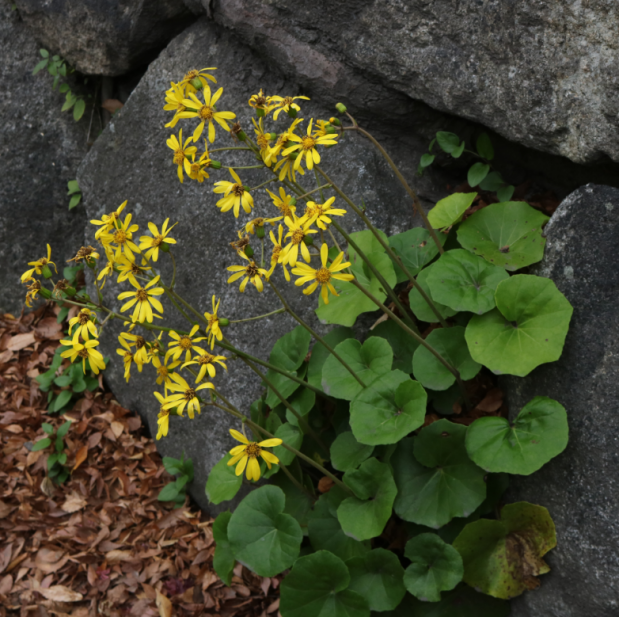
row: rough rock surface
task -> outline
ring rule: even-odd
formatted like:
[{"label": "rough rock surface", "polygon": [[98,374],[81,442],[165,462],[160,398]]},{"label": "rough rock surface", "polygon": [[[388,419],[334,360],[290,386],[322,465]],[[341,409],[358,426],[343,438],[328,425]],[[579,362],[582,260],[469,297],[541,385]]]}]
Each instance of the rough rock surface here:
[{"label": "rough rock surface", "polygon": [[20,282],[20,276],[27,268],[27,262],[45,256],[47,242],[53,245],[52,259],[62,268],[66,260],[73,255],[74,246],[83,243],[84,209],[80,206],[68,212],[67,182],[75,178],[78,165],[86,152],[88,118],[76,123],[70,113],[60,113],[65,96],[52,90],[52,78],[45,71],[33,77],[32,69],[39,60],[38,46],[15,12],[5,2],[0,9],[0,50],[4,61],[0,65],[0,78],[4,92],[0,100],[0,177],[0,279],[0,310],[20,314],[26,289]]},{"label": "rough rock surface", "polygon": [[150,61],[171,39],[188,25],[194,18],[182,0],[58,0],[15,0],[20,14],[39,42],[68,61],[70,65],[84,73],[114,76],[123,74]]},{"label": "rough rock surface", "polygon": [[[187,179],[180,185],[166,139],[184,125],[184,135],[190,135],[195,123],[179,124],[174,131],[163,126],[170,116],[162,110],[164,91],[190,68],[217,65],[218,86],[225,87],[217,109],[235,111],[248,134],[252,134],[248,98],[262,87],[265,91],[297,95],[297,85],[282,78],[229,32],[204,18],[177,37],[151,66],[121,111],[116,114],[87,156],[77,176],[84,193],[89,218],[98,218],[104,212],[109,212],[125,200],[143,230],[148,220],[160,225],[166,217],[179,222],[172,235],[179,243],[174,252],[179,265],[176,290],[203,311],[210,310],[212,293],[222,298],[221,314],[234,319],[265,313],[280,306],[270,289],[260,294],[251,286],[241,295],[236,284],[228,285],[226,266],[239,262],[229,244],[249,217],[245,214],[236,220],[231,212],[223,214],[214,206],[218,197],[211,192],[211,181],[230,178],[227,171],[213,172],[213,178],[200,185]],[[340,145],[323,153],[322,165],[333,172],[333,176],[358,204],[363,200],[373,221],[389,234],[412,226],[412,207],[381,157],[355,136],[348,134]],[[205,506],[204,486],[209,469],[233,443],[227,432],[234,423],[220,411],[206,411],[195,420],[172,418],[170,436],[158,442],[164,455],[180,456],[182,449],[195,460],[196,472],[193,495]],[[116,353],[116,322],[112,322],[102,341],[102,348],[113,360],[106,373],[111,388],[124,406],[141,412],[153,431],[159,406],[152,394],[154,390],[153,367],[147,367],[142,375],[135,374],[128,385],[124,381],[122,363]],[[273,343],[295,325],[290,317],[279,315],[268,319],[229,327],[227,336],[240,347],[266,360]],[[217,377],[216,384],[234,404],[246,411],[261,389],[259,379],[238,361],[229,363],[229,376]],[[275,279],[299,312],[318,324],[313,312],[318,298],[308,299],[279,275]],[[254,161],[245,152],[213,154],[226,164],[251,165]],[[255,195],[256,215],[273,216],[277,213],[262,190]],[[328,117],[334,113],[311,102],[303,102],[303,117]],[[266,179],[262,172],[239,170],[243,182],[255,187]],[[116,294],[127,287],[108,282],[104,290],[108,302],[119,308]],[[237,145],[220,128],[213,148]],[[178,328],[188,326],[165,301],[166,314]],[[169,259],[164,254],[160,259],[163,277],[170,279]],[[314,189],[314,179],[307,174],[301,182]],[[350,228],[356,227],[351,214],[346,221]],[[413,152],[412,158],[417,162],[420,152]],[[279,126],[285,126],[286,120],[278,119]]]},{"label": "rough rock surface", "polygon": [[563,201],[546,227],[547,243],[545,256],[535,273],[552,279],[573,305],[574,312],[562,357],[557,362],[541,366],[525,378],[504,378],[504,385],[513,414],[534,396],[545,395],[557,400],[567,408],[570,432],[567,450],[530,477],[512,479],[511,500],[525,500],[548,507],[556,525],[558,545],[546,558],[553,570],[542,579],[541,589],[524,594],[513,602],[512,616],[517,617],[581,617],[588,615],[615,617],[618,613],[617,591],[618,503],[618,190],[606,186],[588,185],[574,192]]},{"label": "rough rock surface", "polygon": [[[593,0],[589,2],[554,2],[498,0],[461,3],[454,0],[346,0],[336,3],[323,0],[301,4],[293,0],[216,0],[213,11],[216,20],[239,31],[254,46],[281,67],[298,76],[305,83],[342,96],[352,94],[388,114],[394,113],[393,104],[386,104],[385,88],[392,88],[434,108],[479,122],[516,142],[581,163],[591,162],[606,156],[618,161],[618,25],[617,4],[611,0]],[[201,0],[206,7],[212,5],[211,0]]]}]

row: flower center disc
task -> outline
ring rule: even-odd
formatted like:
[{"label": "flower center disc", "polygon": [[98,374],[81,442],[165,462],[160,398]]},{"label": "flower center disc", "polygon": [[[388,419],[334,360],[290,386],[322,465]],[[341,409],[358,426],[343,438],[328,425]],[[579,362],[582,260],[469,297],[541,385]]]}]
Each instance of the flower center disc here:
[{"label": "flower center disc", "polygon": [[309,136],[307,136],[303,138],[302,143],[302,148],[305,150],[310,150],[314,148],[316,144],[316,143],[315,139]]},{"label": "flower center disc", "polygon": [[316,279],[319,283],[324,284],[330,281],[331,278],[331,274],[327,268],[323,267],[322,267],[317,270],[316,275]]},{"label": "flower center disc", "polygon": [[303,230],[301,229],[296,229],[293,233],[291,238],[294,245],[295,244],[299,244],[303,241],[304,235],[305,235]]},{"label": "flower center disc", "polygon": [[127,235],[125,231],[121,229],[122,230],[117,230],[114,234],[114,240],[117,244],[121,244],[125,243],[127,239]]},{"label": "flower center disc", "polygon": [[243,186],[238,184],[234,184],[232,189],[232,193],[236,196],[238,197],[242,196],[245,190]]},{"label": "flower center disc", "polygon": [[141,302],[147,301],[148,300],[148,296],[147,292],[143,289],[141,287],[136,293],[136,298]]},{"label": "flower center disc", "polygon": [[179,165],[183,164],[185,157],[183,150],[179,149],[174,152],[173,160],[174,164]]},{"label": "flower center disc", "polygon": [[199,116],[201,120],[211,120],[213,117],[213,110],[210,106],[203,105],[198,111],[198,116]]},{"label": "flower center disc", "polygon": [[259,447],[257,443],[252,442],[246,446],[245,451],[246,455],[251,458],[257,458],[261,451],[260,445]]},{"label": "flower center disc", "polygon": [[186,390],[184,394],[186,400],[189,401],[196,397],[195,389],[191,388],[187,390]]},{"label": "flower center disc", "polygon": [[198,362],[200,363],[198,364],[210,364],[214,357],[210,354],[202,354],[199,358]]},{"label": "flower center disc", "polygon": [[191,348],[192,344],[192,342],[190,338],[185,336],[179,340],[179,345],[182,349],[186,350]]}]

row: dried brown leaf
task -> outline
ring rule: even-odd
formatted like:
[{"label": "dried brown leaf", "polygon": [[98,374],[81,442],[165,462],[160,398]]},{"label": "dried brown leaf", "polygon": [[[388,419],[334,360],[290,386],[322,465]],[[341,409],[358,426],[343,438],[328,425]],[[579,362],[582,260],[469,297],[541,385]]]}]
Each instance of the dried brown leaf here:
[{"label": "dried brown leaf", "polygon": [[59,602],[75,602],[83,600],[83,595],[63,585],[55,585],[46,589],[40,588],[36,590],[47,599]]},{"label": "dried brown leaf", "polygon": [[156,590],[156,605],[159,611],[159,617],[172,617],[172,604],[169,599],[158,590]]}]

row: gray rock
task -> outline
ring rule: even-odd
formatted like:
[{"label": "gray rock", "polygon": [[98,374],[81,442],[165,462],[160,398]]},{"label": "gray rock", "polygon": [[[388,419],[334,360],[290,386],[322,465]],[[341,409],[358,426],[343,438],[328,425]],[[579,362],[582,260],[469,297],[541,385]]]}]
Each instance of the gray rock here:
[{"label": "gray rock", "polygon": [[91,0],[87,2],[80,0],[52,0],[44,3],[39,0],[16,0],[16,4],[22,17],[40,43],[67,60],[71,66],[84,73],[114,76],[123,74],[150,61],[169,41],[195,18],[182,0]]},{"label": "gray rock", "polygon": [[[162,110],[165,90],[192,68],[217,65],[218,84],[225,88],[217,109],[235,111],[247,133],[252,134],[248,98],[262,88],[271,93],[297,94],[297,87],[260,59],[234,35],[204,18],[177,37],[151,66],[124,106],[116,115],[85,158],[78,175],[89,218],[96,218],[129,199],[128,209],[144,230],[148,220],[160,225],[167,216],[179,223],[172,234],[179,242],[174,252],[178,263],[177,291],[202,311],[211,310],[211,294],[222,298],[221,314],[234,319],[265,313],[279,307],[277,299],[269,289],[260,294],[250,287],[243,296],[236,285],[228,285],[226,266],[239,262],[228,243],[236,238],[236,232],[250,217],[233,218],[232,212],[223,215],[214,205],[218,197],[211,192],[211,180],[228,179],[228,171],[213,172],[213,178],[203,184],[178,181],[172,155],[165,142],[169,135],[184,126],[184,135],[189,135],[194,125],[191,121],[173,130],[163,127],[170,116]],[[381,157],[357,136],[348,134],[337,147],[325,151],[321,165],[333,172],[333,177],[359,205],[364,200],[368,213],[378,227],[391,234],[409,228],[413,223],[411,205]],[[196,475],[192,494],[204,508],[208,507],[203,490],[209,470],[233,444],[227,429],[237,424],[218,410],[206,410],[196,420],[173,418],[170,435],[158,443],[162,453],[178,457],[183,449],[195,461]],[[107,381],[121,404],[142,414],[154,433],[159,406],[152,393],[155,389],[151,365],[125,384],[121,362],[115,351],[119,324],[112,322],[100,345],[113,360],[106,372]],[[266,320],[231,326],[226,336],[238,346],[266,360],[275,341],[296,325],[290,317],[279,315]],[[261,390],[260,380],[237,360],[229,364],[229,375],[216,378],[216,386],[245,413]],[[306,299],[292,283],[287,285],[279,274],[275,280],[299,313],[320,328],[313,311],[317,298]],[[247,153],[231,152],[216,155],[226,164],[251,165],[254,160]],[[313,101],[304,103],[302,117],[329,117],[333,113]],[[266,193],[255,194],[256,215],[276,215]],[[119,308],[115,295],[128,287],[108,282],[104,290],[107,303]],[[240,169],[242,181],[255,187],[266,179],[262,173]],[[188,327],[165,300],[166,317],[178,328]],[[213,148],[237,145],[220,128]],[[160,258],[163,278],[170,280],[169,259],[165,255]],[[346,225],[353,229],[361,227],[348,215]],[[313,178],[306,174],[303,185],[314,188]],[[421,151],[413,151],[408,158],[417,161]],[[405,159],[405,153],[395,144],[399,159]],[[440,193],[442,186],[431,186],[433,192]]]},{"label": "gray rock", "polygon": [[546,227],[547,245],[544,259],[533,273],[551,278],[574,306],[574,312],[563,353],[558,362],[541,366],[524,379],[502,378],[511,409],[514,414],[534,396],[545,395],[557,400],[567,408],[569,423],[569,443],[566,450],[531,477],[512,479],[510,501],[525,500],[547,507],[556,523],[558,546],[545,557],[553,570],[542,578],[542,585],[538,590],[526,593],[513,602],[513,617],[581,617],[588,615],[599,617],[615,617],[618,613],[617,591],[618,501],[618,190],[606,186],[588,185],[576,191],[563,201]]},{"label": "gray rock", "polygon": [[0,9],[0,51],[4,60],[0,65],[0,79],[3,85],[3,95],[0,99],[0,174],[2,178],[0,187],[0,310],[20,314],[26,287],[20,283],[20,276],[27,268],[27,262],[46,256],[46,242],[53,246],[52,260],[57,263],[61,272],[66,259],[74,255],[75,246],[80,246],[83,240],[84,210],[82,205],[68,212],[67,182],[75,178],[78,164],[86,152],[88,117],[76,124],[70,113],[60,113],[65,96],[52,90],[52,78],[45,71],[33,77],[32,70],[40,58],[37,45],[15,11],[5,2]]},{"label": "gray rock", "polygon": [[[386,115],[398,115],[400,105],[386,99],[385,90],[391,88],[431,107],[482,123],[515,142],[584,164],[608,157],[618,161],[618,37],[617,4],[611,0],[576,3],[498,0],[461,3],[450,0],[376,0],[300,3],[293,0],[217,0],[213,11],[216,20],[238,31],[276,65],[325,92],[357,98],[361,107],[375,109]],[[211,0],[202,0],[204,6],[211,6]]]}]

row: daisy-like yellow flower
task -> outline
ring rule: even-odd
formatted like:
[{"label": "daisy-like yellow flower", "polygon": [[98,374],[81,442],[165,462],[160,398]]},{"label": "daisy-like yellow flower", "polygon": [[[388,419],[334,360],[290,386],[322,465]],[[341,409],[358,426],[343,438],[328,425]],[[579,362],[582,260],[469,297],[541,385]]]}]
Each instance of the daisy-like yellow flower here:
[{"label": "daisy-like yellow flower", "polygon": [[71,340],[61,340],[60,344],[71,348],[61,352],[61,357],[70,359],[73,364],[78,357],[82,359],[83,371],[86,372],[86,360],[88,360],[92,371],[97,374],[106,367],[101,353],[94,348],[99,345],[99,340],[87,340],[82,343],[79,342],[79,333],[76,332]]},{"label": "daisy-like yellow flower", "polygon": [[162,244],[176,244],[176,239],[166,237],[177,223],[168,228],[169,217],[164,222],[160,233],[155,223],[149,222],[148,225],[149,230],[153,236],[141,236],[139,249],[143,251],[147,248],[145,255],[146,259],[151,259],[155,262],[158,260],[159,250]]},{"label": "daisy-like yellow flower", "polygon": [[289,230],[285,237],[290,239],[288,244],[282,250],[280,257],[280,263],[284,263],[293,266],[296,264],[300,251],[304,260],[309,263],[310,261],[310,254],[307,246],[303,240],[305,235],[319,232],[310,229],[311,223],[298,218],[294,214],[293,217],[285,217],[284,221]]},{"label": "daisy-like yellow flower", "polygon": [[271,103],[273,97],[265,96],[262,89],[260,89],[259,93],[251,96],[248,102],[249,106],[253,108],[257,111],[257,115],[261,116],[265,115],[269,113],[273,107]]},{"label": "daisy-like yellow flower", "polygon": [[214,385],[210,382],[206,382],[194,387],[190,386],[183,377],[176,373],[171,375],[172,384],[168,387],[173,393],[165,397],[163,408],[166,409],[177,408],[177,414],[182,415],[186,405],[190,419],[194,419],[194,411],[200,412],[200,402],[197,396],[198,391],[206,388],[210,389],[214,389]]},{"label": "daisy-like yellow flower", "polygon": [[118,262],[123,254],[131,261],[134,261],[134,253],[139,251],[138,247],[133,241],[133,235],[140,227],[136,224],[131,225],[132,214],[128,214],[122,223],[119,219],[116,223],[116,227],[114,227],[107,233],[101,235],[101,241],[106,245],[112,244],[116,245],[114,256],[114,260]]},{"label": "daisy-like yellow flower", "polygon": [[269,272],[263,268],[260,267],[244,253],[240,252],[239,256],[245,259],[249,262],[247,266],[237,265],[229,266],[227,270],[235,273],[229,277],[228,282],[229,284],[243,277],[244,277],[239,288],[242,293],[244,292],[248,282],[250,282],[256,287],[259,292],[262,292],[264,286],[263,284],[262,277],[269,278]]},{"label": "daisy-like yellow flower", "polygon": [[181,368],[185,368],[188,366],[196,364],[200,367],[198,374],[196,378],[196,384],[204,378],[207,371],[212,379],[216,376],[216,370],[214,363],[216,362],[226,370],[228,369],[224,361],[226,358],[225,356],[215,355],[203,351],[192,360],[183,364]]},{"label": "daisy-like yellow flower", "polygon": [[151,288],[159,282],[160,276],[158,275],[143,287],[138,282],[130,281],[137,291],[129,291],[119,294],[118,299],[122,300],[132,298],[121,307],[121,312],[127,310],[136,304],[132,317],[133,322],[144,322],[145,320],[152,324],[153,320],[153,308],[160,313],[163,313],[163,307],[160,301],[152,296],[158,296],[164,294],[164,289],[160,287]]},{"label": "daisy-like yellow flower", "polygon": [[[269,271],[269,276],[271,276],[280,260],[280,256],[283,249],[282,244],[283,227],[279,224],[278,229],[278,237],[277,242],[273,231],[270,231],[270,239],[274,246],[273,247],[271,257],[271,267]],[[286,281],[290,283],[290,276],[285,263],[281,263]]]},{"label": "daisy-like yellow flower", "polygon": [[331,197],[325,203],[321,204],[310,201],[307,204],[305,212],[302,218],[308,221],[312,224],[316,223],[317,227],[323,230],[327,230],[327,225],[331,224],[332,220],[329,216],[342,216],[346,214],[346,210],[332,207],[336,197]]},{"label": "daisy-like yellow flower", "polygon": [[291,156],[286,156],[276,163],[274,170],[278,172],[278,177],[281,182],[286,178],[291,182],[297,182],[296,173],[303,175],[305,175],[304,168],[298,165],[297,162],[301,160],[302,155],[298,153]]},{"label": "daisy-like yellow flower", "polygon": [[183,101],[186,97],[184,85],[171,83],[171,88],[165,92],[165,100],[166,104],[164,105],[163,109],[167,111],[174,111],[175,115],[171,121],[164,126],[167,128],[174,128],[180,119],[179,113],[186,110],[185,104],[183,106]]},{"label": "daisy-like yellow flower", "polygon": [[95,234],[95,239],[99,239],[104,234],[106,234],[116,228],[116,223],[120,218],[122,212],[126,206],[127,202],[126,199],[117,209],[117,210],[109,214],[102,215],[101,220],[91,220],[90,223],[99,227]]},{"label": "daisy-like yellow flower", "polygon": [[273,201],[276,208],[281,212],[284,217],[291,217],[295,212],[296,208],[295,206],[296,202],[295,198],[290,195],[287,195],[283,187],[279,187],[279,197],[275,195],[268,189],[265,189]]},{"label": "daisy-like yellow flower", "polygon": [[217,201],[216,205],[222,212],[226,212],[232,209],[236,218],[239,216],[239,212],[241,205],[246,213],[250,213],[254,205],[253,199],[250,193],[246,191],[239,177],[231,167],[229,170],[235,182],[225,181],[221,181],[215,182],[213,191],[217,194],[224,193],[224,197]]},{"label": "daisy-like yellow flower", "polygon": [[204,152],[197,161],[194,154],[192,157],[192,162],[186,164],[185,169],[187,174],[190,179],[198,181],[199,183],[203,183],[205,179],[210,177],[206,169],[210,167],[211,161],[207,152]]},{"label": "daisy-like yellow flower", "polygon": [[326,135],[318,137],[312,136],[312,126],[313,120],[311,119],[308,125],[306,136],[300,137],[292,133],[288,136],[290,141],[300,142],[283,150],[283,156],[287,156],[292,153],[297,151],[302,154],[294,160],[294,170],[297,171],[305,158],[306,167],[310,170],[313,169],[314,165],[320,163],[321,158],[316,148],[318,145],[325,146],[337,144],[336,135]]},{"label": "daisy-like yellow flower", "polygon": [[120,259],[116,262],[113,263],[119,274],[117,281],[119,283],[126,281],[128,281],[135,286],[139,284],[136,278],[138,276],[144,276],[145,268],[139,266],[132,260],[128,259],[125,255],[121,255]]},{"label": "daisy-like yellow flower", "polygon": [[135,350],[133,353],[133,359],[135,363],[141,367],[143,364],[148,364],[150,360],[146,344],[146,340],[140,335],[127,332],[122,332],[119,337],[119,340],[124,339],[127,343],[130,349],[135,346]]},{"label": "daisy-like yellow flower", "polygon": [[310,100],[309,98],[304,96],[290,97],[272,96],[271,99],[277,108],[275,110],[273,116],[274,120],[277,120],[278,115],[283,111],[290,115],[292,109],[294,114],[302,110],[300,108],[294,101],[297,100]]},{"label": "daisy-like yellow flower", "polygon": [[[51,261],[51,248],[49,244],[47,244],[47,257],[43,257],[38,260],[28,263],[28,265],[33,267],[25,272],[21,277],[21,281],[22,283],[32,278],[32,274],[36,272],[36,274],[41,275],[46,267],[49,271],[49,264],[53,265],[57,273],[56,264]],[[48,275],[51,276],[51,273]]]},{"label": "daisy-like yellow flower", "polygon": [[[123,358],[124,372],[124,376],[127,382],[129,381],[130,377],[131,366],[134,361],[134,355],[128,343],[123,339],[119,337],[118,341],[121,344],[122,348],[117,348],[116,353]],[[143,372],[142,371],[143,364],[136,363],[139,372]]]},{"label": "daisy-like yellow flower", "polygon": [[254,131],[256,135],[256,142],[259,148],[261,156],[267,166],[271,166],[272,162],[271,149],[270,145],[272,140],[272,136],[271,133],[265,133],[263,126],[263,118],[260,117],[258,124],[254,118],[252,118],[252,122],[255,128]]},{"label": "daisy-like yellow flower", "polygon": [[206,71],[213,71],[218,69],[215,67],[207,67],[199,70],[193,69],[187,72],[183,78],[179,83],[182,85],[190,84],[193,80],[198,79],[201,83],[203,87],[207,86],[207,80],[217,83],[217,79]]},{"label": "daisy-like yellow flower", "polygon": [[309,286],[303,290],[304,295],[308,295],[314,292],[319,285],[321,285],[321,296],[325,304],[329,304],[328,293],[328,289],[335,297],[339,295],[336,291],[331,281],[335,279],[348,282],[354,279],[354,276],[350,274],[340,274],[339,272],[344,269],[350,267],[350,262],[343,262],[344,254],[342,251],[330,265],[327,265],[328,255],[328,247],[325,242],[321,248],[320,253],[322,265],[320,268],[316,269],[302,262],[298,262],[291,272],[300,278],[295,281],[295,285],[300,286],[305,284],[311,282]]},{"label": "daisy-like yellow flower", "polygon": [[[253,219],[245,224],[245,231],[250,234],[254,234],[256,233],[261,237],[264,236],[264,226],[267,224],[275,225],[275,223],[283,218],[283,216],[278,217],[270,218],[263,218],[261,217]],[[241,230],[238,235],[241,237],[243,232]],[[260,230],[263,230],[262,236]]]},{"label": "daisy-like yellow flower", "polygon": [[260,479],[260,464],[258,460],[259,455],[264,460],[270,470],[272,464],[279,464],[279,460],[276,456],[269,452],[264,450],[264,448],[278,446],[282,444],[282,440],[278,438],[271,438],[257,443],[251,442],[241,433],[231,428],[230,433],[233,438],[244,445],[234,447],[229,451],[232,457],[226,465],[231,466],[236,465],[235,473],[238,477],[243,474],[245,468],[247,479],[256,481]]},{"label": "daisy-like yellow flower", "polygon": [[158,355],[154,355],[152,360],[153,366],[155,366],[157,374],[156,383],[160,385],[163,383],[166,390],[171,384],[171,379],[172,371],[179,366],[182,362],[173,360],[169,362],[169,358],[164,357],[163,362]]},{"label": "daisy-like yellow flower", "polygon": [[212,295],[212,301],[213,313],[204,312],[204,316],[208,323],[207,327],[208,343],[213,351],[214,345],[215,338],[220,341],[222,340],[223,336],[220,325],[220,320],[217,313],[221,300],[219,298],[216,303],[215,295]]},{"label": "daisy-like yellow flower", "polygon": [[166,359],[172,356],[173,360],[178,360],[185,352],[185,362],[190,361],[192,351],[199,353],[203,353],[203,351],[200,347],[196,346],[196,343],[206,340],[206,337],[194,337],[200,328],[196,323],[188,335],[180,335],[174,331],[169,331],[169,336],[175,340],[169,342],[169,348],[166,353]]},{"label": "daisy-like yellow flower", "polygon": [[[289,141],[289,135],[296,130],[297,126],[302,122],[302,119],[295,119],[289,128],[277,137],[274,145],[269,150],[268,154],[264,157],[265,163],[269,166],[276,161],[282,149],[286,146]],[[305,175],[302,170],[302,175]]]},{"label": "daisy-like yellow flower", "polygon": [[75,334],[79,335],[85,340],[89,340],[89,332],[94,338],[98,338],[98,334],[97,329],[94,323],[94,318],[96,317],[96,313],[86,308],[80,310],[77,316],[72,318],[69,322],[69,333],[71,336],[73,327],[77,325],[77,328]]},{"label": "daisy-like yellow flower", "polygon": [[166,437],[169,431],[169,419],[170,411],[164,408],[165,399],[159,392],[154,392],[155,397],[156,397],[160,404],[160,410],[158,414],[157,422],[158,426],[158,430],[156,440],[160,440],[162,436]]},{"label": "daisy-like yellow flower", "polygon": [[30,308],[32,307],[32,302],[36,300],[37,295],[41,290],[41,284],[37,279],[31,278],[28,282],[32,283],[28,286],[28,291],[26,295],[25,302],[26,306]]},{"label": "daisy-like yellow flower", "polygon": [[329,121],[321,120],[316,120],[315,129],[313,132],[313,137],[317,138],[322,137],[329,134],[328,129],[331,125]]},{"label": "daisy-like yellow flower", "polygon": [[188,145],[193,141],[191,137],[188,137],[183,143],[182,133],[182,129],[180,129],[178,139],[175,135],[171,135],[166,142],[168,147],[173,150],[173,162],[177,167],[177,175],[182,184],[184,180],[184,175],[183,173],[184,165],[189,165],[188,159],[197,152],[197,147]]},{"label": "daisy-like yellow flower", "polygon": [[215,139],[215,127],[212,120],[215,120],[225,131],[230,132],[230,128],[226,121],[236,118],[234,113],[227,111],[216,111],[215,105],[221,96],[223,88],[218,89],[212,96],[209,86],[205,86],[202,92],[204,100],[203,104],[194,93],[190,93],[187,98],[183,100],[183,104],[187,107],[186,111],[181,112],[178,114],[180,118],[196,118],[200,121],[193,134],[193,139],[195,143],[202,134],[206,123],[208,123],[208,137],[211,144]]}]

